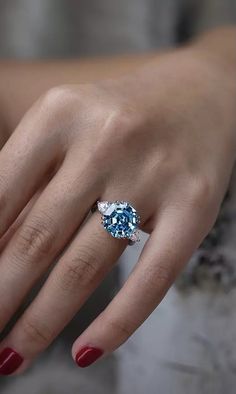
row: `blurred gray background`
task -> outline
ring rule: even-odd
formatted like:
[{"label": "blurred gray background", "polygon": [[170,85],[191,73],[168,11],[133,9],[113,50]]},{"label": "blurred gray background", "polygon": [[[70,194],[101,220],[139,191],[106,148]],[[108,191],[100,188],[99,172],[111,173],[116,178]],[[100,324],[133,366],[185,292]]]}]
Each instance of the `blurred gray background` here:
[{"label": "blurred gray background", "polygon": [[[235,253],[235,184],[234,178],[216,225],[207,239],[191,260],[185,272],[169,292],[165,299],[152,315],[133,337],[114,354],[85,370],[77,369],[70,356],[70,349],[74,339],[111,299],[121,286],[138,257],[145,239],[137,246],[127,249],[114,270],[69,326],[55,342],[23,376],[18,377],[0,378],[1,394],[73,394],[77,393],[152,394],[235,394],[236,374],[236,330]],[[1,0],[0,5],[0,55],[2,59],[7,58],[25,59],[79,57],[94,55],[140,52],[174,46],[202,30],[222,24],[236,21],[236,0],[118,0],[89,0],[85,1],[51,0]]]},{"label": "blurred gray background", "polygon": [[172,45],[198,31],[226,23],[235,22],[236,16],[236,0],[118,0],[74,0],[70,1],[64,0],[0,0],[0,53],[1,57],[36,58],[54,57],[59,58],[90,55],[145,51]]}]

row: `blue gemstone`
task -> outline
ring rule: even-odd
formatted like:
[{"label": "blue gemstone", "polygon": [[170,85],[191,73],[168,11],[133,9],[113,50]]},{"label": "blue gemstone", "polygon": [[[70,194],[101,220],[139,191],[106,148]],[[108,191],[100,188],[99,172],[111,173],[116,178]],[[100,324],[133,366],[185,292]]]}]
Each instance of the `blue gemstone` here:
[{"label": "blue gemstone", "polygon": [[113,237],[118,238],[129,238],[136,230],[138,226],[139,222],[139,217],[136,210],[129,204],[130,203],[117,201],[110,204],[109,208],[106,211],[102,218],[104,227]]}]

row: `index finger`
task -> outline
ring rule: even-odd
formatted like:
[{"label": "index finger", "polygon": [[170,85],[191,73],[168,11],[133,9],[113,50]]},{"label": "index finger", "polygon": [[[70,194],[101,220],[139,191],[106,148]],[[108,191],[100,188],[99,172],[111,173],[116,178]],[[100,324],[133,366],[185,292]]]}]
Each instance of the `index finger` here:
[{"label": "index finger", "polygon": [[13,222],[37,190],[38,190],[46,176],[49,176],[53,166],[56,167],[58,160],[60,147],[59,138],[54,137],[51,129],[49,133],[50,121],[49,123],[50,114],[45,114],[43,109],[36,104],[25,116],[0,152],[0,238]]}]

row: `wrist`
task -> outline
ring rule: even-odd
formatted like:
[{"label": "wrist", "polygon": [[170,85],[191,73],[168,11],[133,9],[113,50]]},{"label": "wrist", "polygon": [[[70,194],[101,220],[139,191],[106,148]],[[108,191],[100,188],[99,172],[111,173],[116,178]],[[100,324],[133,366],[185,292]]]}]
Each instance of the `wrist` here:
[{"label": "wrist", "polygon": [[236,27],[227,27],[214,30],[206,33],[200,36],[195,40],[192,43],[189,48],[211,72],[215,79],[221,91],[222,101],[225,100],[225,103],[231,111],[230,112],[233,120],[234,132],[236,134],[236,118],[235,114],[236,100],[236,53],[235,49],[236,35]]},{"label": "wrist", "polygon": [[[205,118],[206,127],[205,132],[209,132],[212,136],[229,155],[234,161],[236,149],[236,119],[235,115],[236,99],[236,88],[232,74],[226,73],[213,56],[209,56],[207,52],[201,49],[200,46],[191,45],[165,54],[163,54],[133,73],[119,79],[115,80],[115,84],[122,90],[122,97],[128,97],[142,108],[142,113],[145,113],[145,108],[148,109],[149,116],[155,117],[155,113],[158,107],[159,112],[163,109],[174,107],[177,112],[185,111],[186,114],[190,113],[194,114],[198,113],[197,118],[193,117],[192,121],[197,123],[197,127],[201,129],[201,124]],[[114,80],[110,82],[114,85]]]},{"label": "wrist", "polygon": [[236,71],[236,53],[235,49],[236,35],[236,26],[230,27],[223,27],[203,33],[193,40],[190,45],[192,48],[199,49],[202,53],[206,57],[214,63],[216,67],[220,69],[225,72],[225,74],[235,79]]},{"label": "wrist", "polygon": [[205,76],[206,86],[212,88],[212,93],[215,97],[216,104],[217,104],[216,108],[222,115],[222,123],[226,127],[221,127],[226,139],[228,135],[231,142],[234,156],[236,151],[236,118],[235,114],[236,102],[236,58],[235,63],[231,56],[227,56],[227,53],[215,50],[207,47],[204,41],[202,46],[200,43],[197,45],[194,44],[188,48],[195,60],[199,65],[200,70],[204,70],[203,72]]}]

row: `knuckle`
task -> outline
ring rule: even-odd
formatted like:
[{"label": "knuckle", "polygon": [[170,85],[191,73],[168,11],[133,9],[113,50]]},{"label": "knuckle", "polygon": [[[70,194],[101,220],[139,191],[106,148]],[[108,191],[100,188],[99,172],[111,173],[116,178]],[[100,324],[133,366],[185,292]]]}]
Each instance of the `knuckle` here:
[{"label": "knuckle", "polygon": [[113,138],[121,139],[126,138],[132,138],[135,132],[139,129],[140,125],[140,117],[138,113],[133,109],[123,108],[121,107],[117,109],[113,113],[108,124],[108,131],[111,133]]},{"label": "knuckle", "polygon": [[[176,273],[174,268],[171,269],[169,265],[158,262],[159,263],[154,265],[153,269],[150,268],[148,273],[147,271],[143,278],[143,283],[145,283],[145,287],[149,289],[149,290],[151,294],[154,290],[155,297],[159,298],[159,296],[162,292],[164,289],[169,288],[175,279]],[[175,267],[174,263],[172,267]]]},{"label": "knuckle", "polygon": [[189,195],[190,205],[194,207],[195,208],[201,208],[205,207],[209,208],[213,202],[214,192],[214,186],[212,181],[209,177],[201,175],[200,177],[192,179],[190,182],[189,187]]},{"label": "knuckle", "polygon": [[[41,97],[37,103],[37,111],[39,119],[45,119],[48,125],[54,129],[55,125],[59,130],[63,130],[67,126],[68,129],[68,121],[77,116],[78,112],[77,110],[79,105],[80,100],[79,96],[73,87],[69,85],[64,85],[60,86],[54,87],[49,90]],[[48,126],[46,129],[48,130]],[[61,127],[58,126],[61,125]]]},{"label": "knuckle", "polygon": [[42,96],[42,101],[45,106],[52,108],[56,108],[56,109],[64,107],[68,102],[74,101],[75,95],[73,90],[71,86],[69,85],[60,85],[62,86],[57,86],[50,89]]},{"label": "knuckle", "polygon": [[21,229],[18,234],[16,244],[17,256],[24,256],[24,259],[27,258],[35,259],[44,257],[52,252],[56,235],[55,235],[51,225],[47,225],[46,221],[44,222],[43,220],[37,219],[23,225]]},{"label": "knuckle", "polygon": [[60,149],[59,154],[63,154],[68,143],[68,136],[71,132],[73,128],[72,126],[72,122],[78,115],[78,102],[76,102],[76,96],[75,87],[74,89],[68,85],[64,85],[51,88],[38,99],[32,108],[32,118],[30,115],[29,120],[34,119],[34,123],[38,126],[34,128],[34,132],[47,140],[50,136],[54,136],[53,141],[55,152],[58,148]]},{"label": "knuckle", "polygon": [[123,321],[119,319],[115,319],[107,318],[105,322],[105,324],[108,328],[110,332],[111,332],[122,342],[126,340],[132,333],[134,330],[134,328],[132,324],[126,319],[126,321]]},{"label": "knuckle", "polygon": [[62,288],[66,291],[75,292],[80,287],[86,287],[96,280],[100,272],[99,264],[98,260],[93,252],[88,250],[89,249],[84,250],[80,248],[78,255],[74,256],[71,260],[65,262],[64,265],[63,273],[60,279],[60,284]]},{"label": "knuckle", "polygon": [[38,320],[32,317],[28,318],[25,317],[22,321],[22,330],[27,339],[30,343],[35,343],[42,348],[43,348],[49,344],[53,338],[53,334],[49,328],[45,326],[47,325],[42,326],[42,324],[39,324]]},{"label": "knuckle", "polygon": [[138,132],[141,123],[139,114],[132,110],[117,108],[115,110],[111,110],[104,121],[104,123],[98,136],[98,138],[93,151],[93,156],[92,161],[100,165],[105,162],[107,166],[111,157],[110,153],[112,149],[116,149],[116,152],[123,152],[131,147],[131,142],[133,145],[133,138],[137,136]]}]

